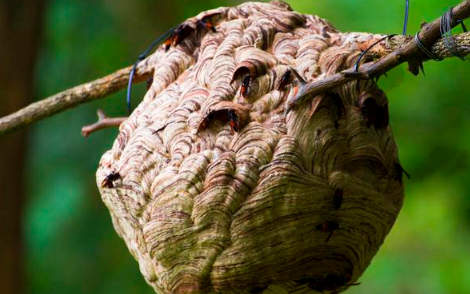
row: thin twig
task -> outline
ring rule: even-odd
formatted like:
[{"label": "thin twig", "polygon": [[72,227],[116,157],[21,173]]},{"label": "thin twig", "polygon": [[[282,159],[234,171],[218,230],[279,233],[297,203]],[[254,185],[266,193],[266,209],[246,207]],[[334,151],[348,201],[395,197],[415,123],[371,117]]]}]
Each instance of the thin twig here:
[{"label": "thin twig", "polygon": [[[129,73],[132,68],[132,66],[117,71],[111,74],[96,80],[80,85],[31,104],[16,112],[0,119],[0,136],[22,128],[32,123],[87,102],[106,97],[126,87],[129,77]],[[151,74],[153,68],[144,61],[137,68],[134,78],[134,83],[145,81]]]},{"label": "thin twig", "polygon": [[[409,40],[381,59],[362,66],[362,70],[358,72],[354,71],[354,68],[343,71],[322,79],[300,86],[295,96],[291,98],[289,105],[289,109],[306,99],[314,97],[320,94],[331,90],[336,87],[357,79],[370,79],[381,75],[402,63],[413,60],[418,61],[425,61],[426,57],[413,40]],[[419,38],[424,45],[429,47],[439,39],[440,33],[440,17],[431,23],[424,26],[419,34]],[[459,24],[461,20],[467,19],[470,15],[470,0],[466,0],[453,9],[453,18],[451,26],[452,28]],[[469,36],[467,32],[459,36],[461,37],[456,36],[456,41],[463,56],[469,54]],[[448,57],[448,50],[443,50],[444,44],[437,44],[432,47],[433,53],[439,57]],[[403,36],[396,36],[395,38],[403,38]],[[440,52],[433,52],[437,49],[442,51]],[[444,43],[440,39],[439,42]],[[458,43],[461,42],[465,41],[465,43]]]},{"label": "thin twig", "polygon": [[99,109],[97,110],[98,120],[96,123],[89,125],[83,127],[81,131],[82,135],[82,136],[87,137],[92,133],[99,130],[112,127],[118,127],[129,117],[124,117],[108,118],[103,110]]}]

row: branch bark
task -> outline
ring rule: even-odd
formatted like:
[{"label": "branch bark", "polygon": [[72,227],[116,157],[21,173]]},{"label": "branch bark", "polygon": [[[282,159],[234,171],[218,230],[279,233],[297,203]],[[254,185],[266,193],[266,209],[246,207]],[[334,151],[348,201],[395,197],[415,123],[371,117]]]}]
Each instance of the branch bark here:
[{"label": "branch bark", "polygon": [[[376,62],[370,63],[362,66],[362,70],[357,72],[353,69],[349,69],[335,74],[323,79],[301,85],[296,93],[290,100],[288,110],[302,101],[306,99],[311,98],[351,81],[359,79],[370,79],[381,75],[395,67],[403,63],[412,61],[419,62],[428,60],[426,55],[421,51],[412,38],[402,43],[391,52],[383,58]],[[424,46],[429,47],[433,44],[432,51],[438,58],[446,58],[452,56],[445,47],[442,40],[436,43],[440,35],[440,24],[441,16],[431,23],[424,26],[418,36]],[[470,1],[465,1],[453,9],[453,17],[451,27],[455,27],[459,23],[458,21],[466,19],[470,16]],[[469,34],[465,33],[458,36],[458,47],[461,52],[462,56],[468,55],[470,50],[469,43]],[[397,39],[403,38],[403,36],[398,36]]]},{"label": "branch bark", "polygon": [[112,127],[119,127],[121,123],[127,119],[129,117],[121,117],[111,118],[107,117],[104,111],[98,108],[97,113],[98,117],[98,121],[96,123],[83,127],[81,131],[82,135],[82,136],[87,137],[92,133],[99,130]]},{"label": "branch bark", "polygon": [[[109,75],[64,91],[39,101],[31,104],[24,108],[0,119],[0,136],[20,129],[30,124],[79,105],[83,103],[89,102],[106,97],[126,87],[129,79],[129,74],[132,68],[132,66],[119,70]],[[153,70],[144,60],[138,66],[134,76],[134,84],[143,81],[150,76]]]}]

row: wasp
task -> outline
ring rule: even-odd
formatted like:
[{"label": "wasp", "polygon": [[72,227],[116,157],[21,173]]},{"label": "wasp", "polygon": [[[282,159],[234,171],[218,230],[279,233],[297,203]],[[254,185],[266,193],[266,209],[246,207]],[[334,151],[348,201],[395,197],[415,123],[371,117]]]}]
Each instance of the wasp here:
[{"label": "wasp", "polygon": [[197,21],[197,24],[202,27],[213,32],[214,34],[216,31],[215,26],[209,21],[208,20],[203,18],[203,19]]},{"label": "wasp", "polygon": [[165,45],[165,51],[169,50],[171,46],[176,46],[180,44],[187,36],[191,34],[194,30],[190,25],[183,23],[175,28],[171,33],[170,37],[165,40],[163,44]]},{"label": "wasp", "polygon": [[112,172],[105,177],[101,183],[101,187],[114,188],[114,181],[115,181],[121,178],[121,176],[119,172],[112,171]]},{"label": "wasp", "polygon": [[173,42],[174,46],[176,46],[182,42],[194,29],[190,26],[186,24],[182,24],[176,29],[173,35]]},{"label": "wasp", "polygon": [[247,98],[247,97],[249,94],[249,89],[251,81],[251,76],[248,74],[243,78],[240,92],[241,92],[242,97]]},{"label": "wasp", "polygon": [[233,109],[229,109],[231,110],[228,110],[228,116],[229,122],[231,129],[231,134],[234,134],[234,132],[238,132],[239,130],[239,121],[238,117],[236,113]]},{"label": "wasp", "polygon": [[170,38],[166,39],[163,44],[165,47],[165,52],[167,52],[170,48],[173,40],[171,36]]},{"label": "wasp", "polygon": [[203,130],[207,128],[212,120],[216,119],[221,121],[225,123],[228,121],[231,129],[231,134],[235,134],[234,133],[239,131],[240,127],[240,121],[239,117],[234,109],[221,109],[223,110],[213,111],[209,112],[200,123],[197,129],[198,133]]},{"label": "wasp", "polygon": [[334,231],[339,228],[339,225],[337,221],[325,221],[324,223],[317,225],[316,229],[321,231],[325,233],[329,233],[328,237],[326,238],[325,243],[327,243],[331,237]]}]

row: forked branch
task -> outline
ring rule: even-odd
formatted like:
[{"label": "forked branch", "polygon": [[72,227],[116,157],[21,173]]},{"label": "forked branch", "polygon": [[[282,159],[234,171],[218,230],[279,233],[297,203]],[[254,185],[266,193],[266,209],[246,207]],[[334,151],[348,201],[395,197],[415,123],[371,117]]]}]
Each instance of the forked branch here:
[{"label": "forked branch", "polygon": [[117,117],[113,118],[107,117],[104,111],[98,108],[97,112],[98,120],[96,123],[83,127],[81,131],[82,135],[82,136],[87,137],[92,133],[99,130],[112,127],[119,127],[121,123],[125,121],[128,117]]}]

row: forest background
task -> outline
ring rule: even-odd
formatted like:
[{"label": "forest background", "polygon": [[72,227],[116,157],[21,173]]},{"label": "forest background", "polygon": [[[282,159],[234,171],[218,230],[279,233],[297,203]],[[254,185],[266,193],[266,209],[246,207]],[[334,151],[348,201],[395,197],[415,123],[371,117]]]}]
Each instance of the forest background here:
[{"label": "forest background", "polygon": [[[413,77],[403,65],[389,72],[388,78],[382,77],[379,84],[388,96],[391,122],[403,166],[412,178],[406,181],[405,203],[396,223],[381,249],[361,279],[362,285],[351,288],[347,293],[419,294],[470,293],[470,102],[469,63],[454,58],[425,64],[426,76]],[[110,148],[117,133],[116,129],[103,130],[84,139],[80,134],[81,127],[95,121],[97,108],[104,109],[109,116],[127,116],[124,91],[110,97],[81,106],[40,122],[28,128],[26,154],[24,158],[24,196],[17,195],[21,190],[1,196],[22,198],[22,249],[25,293],[49,294],[116,293],[154,293],[140,275],[138,266],[114,231],[108,211],[100,199],[94,176],[101,155]],[[42,12],[42,24],[32,80],[34,101],[107,74],[132,64],[140,53],[157,37],[169,28],[202,11],[221,6],[232,6],[243,2],[232,0],[207,1],[97,0],[51,0],[45,2]],[[318,15],[329,20],[341,31],[363,31],[387,34],[402,32],[405,0],[386,1],[370,0],[288,0],[289,4],[299,12]],[[423,22],[432,20],[460,1],[412,0],[408,34],[414,34]],[[136,85],[133,92],[134,107],[145,93],[145,85]]]}]

